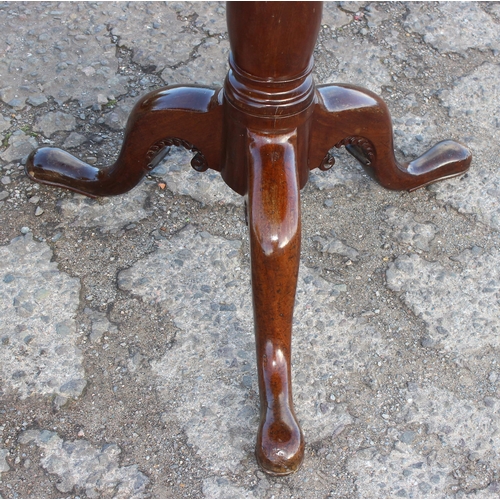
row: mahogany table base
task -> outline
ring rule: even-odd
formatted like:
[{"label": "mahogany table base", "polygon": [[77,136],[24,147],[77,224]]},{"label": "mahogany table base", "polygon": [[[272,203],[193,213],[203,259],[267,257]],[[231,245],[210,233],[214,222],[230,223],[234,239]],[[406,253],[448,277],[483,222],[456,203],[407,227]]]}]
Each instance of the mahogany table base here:
[{"label": "mahogany table base", "polygon": [[313,50],[320,26],[322,6],[320,2],[228,2],[227,6],[228,28],[231,47],[230,68],[223,88],[216,89],[194,86],[169,86],[145,95],[136,105],[128,121],[123,145],[116,162],[107,168],[95,168],[57,148],[42,148],[31,154],[26,169],[28,176],[37,182],[66,188],[92,197],[118,195],[131,189],[162,160],[171,145],[179,145],[195,152],[191,165],[200,172],[210,168],[220,171],[225,182],[239,194],[247,197],[258,377],[261,403],[261,420],[257,437],[256,458],[263,470],[274,475],[290,474],[298,469],[304,457],[304,438],[293,409],[290,366],[293,311],[299,265],[301,236],[300,189],[307,183],[309,170],[316,168],[327,170],[335,161],[328,151],[333,147],[345,146],[375,180],[386,188],[412,190],[438,180],[462,174],[469,167],[471,155],[467,148],[453,141],[441,142],[417,159],[405,165],[398,164],[394,156],[392,126],[388,108],[378,96],[362,88],[346,85],[323,85],[315,87],[311,76]]}]

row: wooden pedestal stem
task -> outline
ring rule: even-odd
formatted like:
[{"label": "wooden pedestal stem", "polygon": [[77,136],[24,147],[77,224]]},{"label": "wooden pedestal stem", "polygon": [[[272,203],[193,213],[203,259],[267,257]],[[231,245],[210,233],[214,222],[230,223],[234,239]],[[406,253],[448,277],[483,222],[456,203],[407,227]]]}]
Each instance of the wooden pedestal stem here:
[{"label": "wooden pedestal stem", "polygon": [[440,179],[462,174],[470,166],[471,156],[467,148],[453,141],[443,141],[409,164],[400,165],[394,157],[392,126],[388,108],[378,96],[362,88],[345,85],[324,85],[315,89],[311,74],[313,63],[312,55],[321,20],[321,2],[228,2],[227,7],[228,29],[231,48],[230,67],[223,90],[193,86],[170,86],[148,94],[138,101],[128,121],[124,141],[116,162],[108,167],[96,168],[57,148],[42,148],[30,155],[26,168],[28,176],[38,182],[66,188],[91,196],[118,195],[131,189],[162,160],[171,145],[180,145],[194,152],[192,166],[200,172],[210,168],[218,170],[230,188],[247,198],[258,375],[261,404],[261,420],[257,436],[256,457],[261,467],[270,474],[281,475],[296,471],[304,458],[304,439],[293,409],[291,378],[291,346],[293,310],[300,257],[300,190],[307,182],[309,170],[317,167],[326,170],[335,164],[330,148],[345,146],[375,180],[387,188],[412,190]]}]

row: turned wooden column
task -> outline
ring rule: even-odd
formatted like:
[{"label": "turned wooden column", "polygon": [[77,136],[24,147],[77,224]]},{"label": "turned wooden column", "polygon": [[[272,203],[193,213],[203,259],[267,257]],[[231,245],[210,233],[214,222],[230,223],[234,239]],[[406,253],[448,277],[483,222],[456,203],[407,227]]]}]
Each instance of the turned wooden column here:
[{"label": "turned wooden column", "polygon": [[389,189],[415,189],[437,180],[462,174],[470,165],[471,155],[467,148],[453,141],[442,141],[408,165],[398,163],[394,155],[392,124],[387,106],[376,94],[357,86],[328,84],[315,88],[311,75],[313,64],[312,56],[321,21],[322,2],[228,2],[227,7],[228,30],[231,49],[228,74],[222,89],[177,85],[159,89],[142,97],[135,106],[127,124],[123,145],[114,164],[100,168],[92,166],[57,148],[42,148],[31,154],[26,165],[27,176],[38,182],[66,188],[91,196],[118,195],[131,189],[164,158],[170,145],[183,146],[193,152],[192,167],[201,172],[209,168],[217,170],[232,189],[247,198],[251,256],[251,272],[261,416],[256,445],[256,458],[262,469],[270,474],[282,475],[297,471],[304,457],[304,439],[293,408],[291,376],[291,348],[293,312],[300,257],[300,189],[307,183],[309,170],[316,168],[326,170],[334,166],[334,158],[328,151],[333,147],[345,147],[377,182]]}]

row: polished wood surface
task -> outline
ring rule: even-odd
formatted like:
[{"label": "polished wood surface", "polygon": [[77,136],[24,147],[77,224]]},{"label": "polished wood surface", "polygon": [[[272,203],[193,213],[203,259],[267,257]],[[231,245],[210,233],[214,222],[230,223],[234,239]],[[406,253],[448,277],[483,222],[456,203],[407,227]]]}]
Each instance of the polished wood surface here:
[{"label": "polished wood surface", "polygon": [[292,320],[300,257],[301,226],[300,221],[300,190],[307,182],[309,171],[314,168],[329,169],[335,164],[330,148],[344,146],[377,182],[389,189],[415,189],[440,179],[462,174],[470,166],[471,156],[467,148],[453,141],[443,141],[407,165],[400,165],[394,157],[392,124],[387,106],[376,94],[358,87],[332,84],[315,87],[311,74],[313,63],[312,54],[320,26],[322,2],[228,2],[227,7],[228,29],[231,51],[228,74],[222,90],[191,86],[173,86],[160,89],[145,96],[136,104],[129,119],[121,152],[113,165],[99,170],[58,149],[42,148],[31,155],[26,167],[27,174],[35,181],[66,188],[91,196],[116,195],[132,189],[164,156],[169,144],[181,145],[194,152],[193,167],[200,172],[209,168],[220,171],[227,185],[247,199],[251,254],[251,271],[261,415],[257,436],[256,457],[261,468],[270,474],[285,475],[297,470],[304,458],[304,439],[293,408],[291,373]]},{"label": "polished wood surface", "polygon": [[311,132],[311,168],[316,168],[326,156],[328,164],[328,149],[334,146],[340,147],[344,145],[349,152],[358,160],[368,174],[383,186],[389,189],[406,190],[413,190],[439,180],[463,174],[469,167],[471,160],[471,153],[465,146],[453,141],[442,141],[418,158],[407,165],[399,165],[394,154],[392,123],[387,106],[377,95],[363,88],[345,85],[322,85],[316,89],[316,101]]},{"label": "polished wood surface", "polygon": [[185,147],[196,152],[191,164],[197,171],[203,171],[210,167],[217,169],[221,162],[222,112],[222,91],[191,86],[171,86],[150,93],[142,97],[136,104],[128,120],[123,144],[117,160],[113,165],[100,169],[85,163],[66,152],[56,148],[41,148],[30,155],[26,167],[26,171],[29,177],[41,183],[67,188],[91,197],[123,194],[136,186],[146,174],[152,170],[161,160],[172,144]]},{"label": "polished wood surface", "polygon": [[258,373],[261,405],[261,418],[256,447],[256,456],[263,469],[278,474],[283,474],[297,469],[303,460],[304,439],[293,410],[291,378],[291,342],[293,313],[300,257],[300,195],[296,165],[297,135],[295,130],[283,135],[269,135],[249,131],[249,173],[248,218],[250,234],[252,286],[253,296]]}]

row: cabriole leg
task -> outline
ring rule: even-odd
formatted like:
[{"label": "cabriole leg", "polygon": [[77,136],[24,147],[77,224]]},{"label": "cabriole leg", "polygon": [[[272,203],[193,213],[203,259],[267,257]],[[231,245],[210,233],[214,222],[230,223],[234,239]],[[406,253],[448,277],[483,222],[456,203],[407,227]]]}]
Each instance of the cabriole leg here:
[{"label": "cabriole leg", "polygon": [[277,136],[269,136],[248,132],[249,176],[248,213],[250,238],[252,281],[257,361],[261,407],[261,417],[256,446],[256,456],[259,463],[266,472],[276,475],[286,475],[298,469],[303,460],[304,444],[302,432],[297,422],[293,408],[291,378],[291,357],[292,323],[300,256],[300,206],[296,154],[297,138],[295,133]]},{"label": "cabriole leg", "polygon": [[207,88],[188,86],[171,86],[150,93],[141,98],[135,106],[128,120],[124,141],[117,161],[111,166],[98,168],[88,164],[58,148],[42,148],[30,154],[26,167],[26,173],[33,180],[45,184],[66,188],[91,197],[115,195],[125,193],[137,185],[145,175],[155,167],[168,146],[173,145],[183,146],[195,153],[192,164],[197,171],[203,171],[210,167],[220,171],[222,124],[222,106],[219,100],[219,91]]},{"label": "cabriole leg", "polygon": [[469,168],[471,161],[471,153],[466,147],[459,143],[449,140],[442,141],[418,158],[407,164],[398,163],[394,154],[392,121],[387,106],[379,96],[363,88],[345,85],[324,85],[316,87],[317,100],[314,111],[311,133],[311,153],[310,168],[332,166],[332,157],[325,155],[332,146],[340,147],[344,146],[361,164],[367,173],[383,186],[389,189],[402,190],[413,190],[437,181],[463,174]]}]

